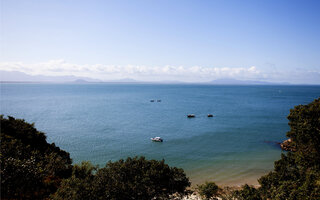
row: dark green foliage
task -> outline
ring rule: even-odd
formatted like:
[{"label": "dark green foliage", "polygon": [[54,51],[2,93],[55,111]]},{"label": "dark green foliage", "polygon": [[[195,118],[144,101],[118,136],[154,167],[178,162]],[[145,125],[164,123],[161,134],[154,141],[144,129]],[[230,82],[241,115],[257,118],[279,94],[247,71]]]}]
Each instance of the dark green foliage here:
[{"label": "dark green foliage", "polygon": [[[106,167],[100,169],[94,174],[95,167],[81,165],[76,171],[74,170],[72,177],[63,181],[62,185],[52,199],[61,199],[135,199],[148,200],[155,197],[162,198],[166,198],[171,194],[178,192],[179,193],[183,193],[190,183],[183,170],[174,167],[170,167],[162,161],[151,160],[147,160],[143,157],[130,158],[130,157],[125,160],[120,160],[116,162],[108,162]],[[80,169],[87,169],[85,170],[78,170]],[[77,170],[79,173],[75,174]]]},{"label": "dark green foliage", "polygon": [[303,105],[295,106],[295,108],[290,110],[290,113],[288,117],[291,130],[287,134],[288,137],[291,138],[294,143],[297,147],[297,151],[295,155],[296,162],[300,165],[307,168],[312,167],[318,167],[319,169],[320,163],[320,97],[311,103],[307,105]]},{"label": "dark green foliage", "polygon": [[238,200],[262,200],[262,198],[260,196],[259,191],[255,188],[246,184],[243,186],[242,186],[241,190],[238,190],[234,191],[233,195],[233,199],[234,198]]},{"label": "dark green foliage", "polygon": [[198,186],[197,191],[198,189],[199,194],[207,199],[209,199],[217,196],[219,189],[219,187],[213,182],[207,182],[203,184]]},{"label": "dark green foliage", "polygon": [[43,133],[36,130],[33,124],[26,123],[24,120],[16,119],[12,117],[4,118],[1,114],[0,118],[1,122],[1,152],[0,156],[1,172],[1,198],[12,198],[35,199],[43,199],[58,188],[62,178],[68,178],[71,172],[71,160],[68,153],[60,149],[53,144],[48,144],[46,141],[46,137]]},{"label": "dark green foliage", "polygon": [[152,160],[146,160],[144,157],[129,158],[112,163],[112,162],[107,163],[106,167],[98,170],[94,183],[94,190],[98,195],[99,199],[111,198],[112,199],[150,199],[154,197],[166,197],[170,194],[177,192],[180,193],[184,192],[186,187],[190,186],[190,183],[183,170],[175,167],[172,168],[165,164],[164,160],[160,161]]},{"label": "dark green foliage", "polygon": [[180,193],[184,192],[185,188],[191,185],[183,170],[175,167],[170,167],[162,161],[151,160],[147,160],[143,157],[137,158],[139,157],[131,158],[130,157],[125,160],[120,160],[113,163],[111,162],[107,163],[106,167],[98,170],[95,182],[95,191],[99,196],[100,199],[108,197],[112,199],[150,199],[154,197],[162,197],[176,192]]},{"label": "dark green foliage", "polygon": [[311,103],[307,105],[300,105],[291,110],[288,118],[289,120],[290,130],[286,135],[291,138],[294,144],[297,148],[297,152],[288,152],[286,155],[282,154],[281,159],[275,162],[274,171],[260,178],[259,181],[261,185],[260,191],[263,198],[278,199],[320,199],[320,99],[316,99]]},{"label": "dark green foliage", "polygon": [[68,200],[79,200],[83,199],[88,200],[95,200],[97,195],[93,192],[93,186],[95,174],[97,167],[94,167],[91,163],[87,162],[82,162],[81,165],[74,165],[72,172],[72,176],[70,178],[66,179],[63,180],[60,187],[55,194],[51,196],[53,200],[57,200],[61,199]]}]

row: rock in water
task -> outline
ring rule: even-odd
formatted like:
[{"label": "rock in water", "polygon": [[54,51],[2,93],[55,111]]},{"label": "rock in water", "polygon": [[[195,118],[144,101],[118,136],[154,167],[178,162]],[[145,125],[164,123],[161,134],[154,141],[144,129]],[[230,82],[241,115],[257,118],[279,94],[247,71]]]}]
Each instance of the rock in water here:
[{"label": "rock in water", "polygon": [[290,138],[286,140],[281,143],[280,146],[282,150],[295,152],[296,150],[295,144],[294,146],[291,138]]}]

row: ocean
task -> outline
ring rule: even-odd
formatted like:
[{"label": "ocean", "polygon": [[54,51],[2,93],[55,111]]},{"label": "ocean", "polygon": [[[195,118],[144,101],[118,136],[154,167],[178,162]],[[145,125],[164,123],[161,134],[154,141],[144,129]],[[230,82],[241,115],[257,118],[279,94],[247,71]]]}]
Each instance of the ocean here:
[{"label": "ocean", "polygon": [[[274,142],[280,142],[286,139],[286,133],[289,129],[287,116],[292,108],[296,105],[309,103],[320,96],[320,86],[237,86],[180,84],[43,84],[1,83],[0,114],[17,118],[22,118],[31,123],[35,123],[35,127],[46,134],[48,142],[53,142],[62,149],[69,152],[74,163],[79,163],[86,160],[103,167],[109,160],[114,161],[131,156],[144,156],[149,159],[165,160],[168,165],[183,168],[194,185],[207,181],[214,181],[221,185],[241,185],[245,183],[256,184],[258,178],[272,170],[274,162],[280,158],[282,151]],[[163,143],[151,142],[150,138],[159,136],[165,139]],[[187,118],[187,114],[195,114],[196,118]],[[213,118],[208,118],[206,114],[214,114]]]}]

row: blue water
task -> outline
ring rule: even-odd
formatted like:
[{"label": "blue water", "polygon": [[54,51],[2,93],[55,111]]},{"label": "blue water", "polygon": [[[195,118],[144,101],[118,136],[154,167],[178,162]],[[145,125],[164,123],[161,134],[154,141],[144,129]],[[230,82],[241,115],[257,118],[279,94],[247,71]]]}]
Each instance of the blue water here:
[{"label": "blue water", "polygon": [[[168,164],[183,168],[194,184],[209,180],[215,181],[220,184],[239,185],[247,182],[253,184],[257,183],[257,178],[273,169],[273,162],[280,158],[281,152],[278,146],[265,141],[281,141],[286,139],[285,134],[289,129],[286,117],[295,105],[309,103],[320,96],[320,86],[227,86],[191,85],[94,84],[1,84],[1,114],[22,118],[29,122],[34,122],[36,128],[46,133],[49,142],[54,142],[60,147],[70,153],[75,164],[84,160],[88,160],[103,167],[108,160],[113,161],[130,156],[143,155],[151,159],[165,159]],[[152,143],[149,138],[160,135],[164,139],[164,143]],[[189,120],[186,115],[192,113],[197,117]],[[163,101],[151,103],[150,99],[160,99]],[[206,117],[208,113],[214,114],[213,118]]]}]

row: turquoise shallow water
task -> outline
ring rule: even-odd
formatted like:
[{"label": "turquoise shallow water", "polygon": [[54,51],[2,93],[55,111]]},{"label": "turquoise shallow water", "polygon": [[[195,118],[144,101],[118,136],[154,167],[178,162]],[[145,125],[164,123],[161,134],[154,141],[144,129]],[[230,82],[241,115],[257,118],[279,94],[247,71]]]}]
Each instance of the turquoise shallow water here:
[{"label": "turquoise shallow water", "polygon": [[[286,118],[290,109],[299,104],[307,104],[320,95],[320,86],[227,86],[193,85],[93,84],[1,84],[1,114],[22,118],[35,123],[36,128],[46,133],[49,141],[54,142],[60,147],[70,153],[74,163],[88,160],[103,167],[108,160],[117,160],[128,156],[143,155],[151,159],[165,159],[168,164],[184,168],[194,184],[207,180],[213,180],[220,184],[239,185],[248,182],[255,185],[257,178],[273,169],[273,162],[280,158],[281,150],[275,145],[265,141],[281,141],[285,139],[285,134],[289,129]],[[161,143],[152,143],[149,138],[160,135],[165,141]],[[194,113],[197,118],[189,119],[185,116],[190,113]],[[149,99],[160,99],[163,101],[151,103]],[[215,114],[213,118],[206,118],[207,113]]]}]

